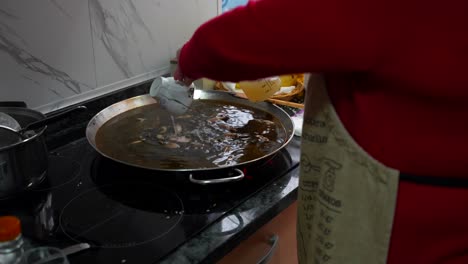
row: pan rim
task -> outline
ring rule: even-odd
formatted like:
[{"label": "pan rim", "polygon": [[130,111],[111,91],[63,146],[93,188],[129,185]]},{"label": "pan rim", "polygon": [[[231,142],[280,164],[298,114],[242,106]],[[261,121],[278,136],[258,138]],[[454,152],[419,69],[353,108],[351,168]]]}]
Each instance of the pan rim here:
[{"label": "pan rim", "polygon": [[[278,111],[288,119],[289,126],[293,128],[289,131],[285,124],[282,124],[285,130],[287,136],[284,142],[278,148],[263,156],[257,158],[231,165],[202,168],[175,168],[173,169],[149,167],[131,163],[126,161],[114,158],[100,150],[95,143],[95,138],[90,139],[92,132],[90,131],[91,127],[95,126],[96,119],[98,118],[111,109],[130,101],[140,101],[144,102],[147,101],[147,103],[141,105],[135,104],[135,107],[125,109],[125,111],[131,110],[148,105],[160,103],[148,94],[143,94],[120,101],[110,105],[97,113],[88,123],[86,130],[86,137],[89,143],[93,148],[97,152],[104,157],[119,163],[138,168],[156,171],[167,172],[192,172],[207,171],[231,169],[251,164],[267,158],[277,153],[287,146],[294,136],[294,123],[288,113],[281,108],[273,104],[265,102],[256,102],[253,106],[250,104],[246,105],[261,111],[266,111],[255,107],[255,104],[261,103],[270,105],[267,107],[274,107],[276,111]],[[231,93],[220,91],[201,91],[202,93],[211,94],[217,94],[230,95],[234,97],[235,96]],[[105,121],[101,126],[114,117],[122,113],[118,113]],[[242,98],[235,98],[239,99],[239,103],[242,104]],[[211,100],[209,99],[196,99],[199,100]],[[97,133],[94,133],[94,138]]]}]

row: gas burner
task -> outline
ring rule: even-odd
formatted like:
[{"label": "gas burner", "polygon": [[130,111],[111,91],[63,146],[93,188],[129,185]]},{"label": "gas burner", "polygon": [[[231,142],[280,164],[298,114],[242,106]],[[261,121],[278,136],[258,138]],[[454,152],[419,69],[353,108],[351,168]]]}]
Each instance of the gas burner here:
[{"label": "gas burner", "polygon": [[68,158],[54,155],[49,157],[49,164],[47,173],[46,178],[41,184],[31,191],[46,191],[59,188],[63,186],[72,182],[77,179],[80,172],[81,168],[80,164]]},{"label": "gas burner", "polygon": [[163,237],[175,228],[182,219],[184,212],[184,207],[181,199],[174,193],[151,183],[143,182],[128,182],[103,185],[80,194],[67,203],[60,214],[60,225],[62,230],[68,237],[77,242],[86,242],[95,247],[106,248],[123,248],[136,246],[148,243]]}]

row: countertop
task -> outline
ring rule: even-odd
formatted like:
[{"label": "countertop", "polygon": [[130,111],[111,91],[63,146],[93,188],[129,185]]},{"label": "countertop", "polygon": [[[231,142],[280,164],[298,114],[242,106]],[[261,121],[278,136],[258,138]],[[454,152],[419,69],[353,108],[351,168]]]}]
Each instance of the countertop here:
[{"label": "countertop", "polygon": [[[299,180],[299,169],[297,166],[289,173],[279,178],[255,194],[249,199],[240,205],[232,211],[189,240],[160,262],[165,264],[174,263],[182,264],[203,263],[215,263],[237,246],[240,243],[296,201],[297,197],[297,191]],[[294,137],[291,141],[288,147],[290,153],[298,158],[300,154],[299,152],[300,138]],[[296,146],[293,150],[292,146]]]}]

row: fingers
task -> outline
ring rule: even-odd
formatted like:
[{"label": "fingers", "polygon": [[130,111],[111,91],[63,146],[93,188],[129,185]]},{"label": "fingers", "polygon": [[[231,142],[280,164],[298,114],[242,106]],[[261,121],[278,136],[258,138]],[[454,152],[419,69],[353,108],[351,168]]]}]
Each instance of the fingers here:
[{"label": "fingers", "polygon": [[174,73],[174,76],[173,76],[175,80],[179,81],[183,81],[184,77],[181,71],[180,72],[180,67],[179,69],[178,65]]},{"label": "fingers", "polygon": [[190,86],[193,82],[194,80],[190,78],[189,78],[182,73],[179,67],[177,67],[175,72],[174,73],[174,79],[180,82],[181,82],[187,86]]},{"label": "fingers", "polygon": [[[183,74],[179,66],[178,65],[174,73],[174,79],[180,82],[181,82],[187,86],[190,86],[193,82],[194,80],[190,78],[189,78]],[[177,52],[177,61],[179,61],[179,58],[181,49],[180,48]]]},{"label": "fingers", "polygon": [[182,79],[182,81],[186,86],[190,86],[193,82],[195,80],[185,77]]}]

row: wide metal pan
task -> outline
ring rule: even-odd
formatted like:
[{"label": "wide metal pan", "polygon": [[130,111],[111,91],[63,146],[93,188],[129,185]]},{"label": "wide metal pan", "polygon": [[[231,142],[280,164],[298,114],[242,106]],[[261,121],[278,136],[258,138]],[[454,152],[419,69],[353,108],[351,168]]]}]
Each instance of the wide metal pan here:
[{"label": "wide metal pan", "polygon": [[[87,139],[94,149],[103,156],[120,163],[132,166],[159,171],[172,172],[188,172],[190,181],[194,183],[201,184],[221,183],[240,180],[244,177],[243,173],[238,167],[244,166],[270,157],[286,146],[292,138],[294,134],[294,123],[288,114],[280,108],[270,103],[264,102],[258,102],[254,103],[245,99],[239,98],[230,93],[218,91],[208,91],[196,90],[194,96],[194,100],[210,100],[224,103],[228,105],[233,104],[248,107],[252,109],[265,112],[273,116],[284,127],[286,135],[284,142],[279,147],[260,157],[235,164],[231,166],[224,166],[209,168],[204,167],[196,168],[173,168],[175,169],[148,167],[137,164],[130,163],[124,160],[118,159],[109,155],[99,148],[96,143],[96,136],[101,127],[108,121],[128,111],[138,108],[154,104],[159,104],[158,100],[148,95],[144,95],[138,96],[121,101],[110,106],[101,111],[92,118],[87,125],[86,134]],[[190,173],[196,171],[219,170],[222,169],[231,169],[236,172],[229,175],[234,175],[227,178],[204,180],[194,179]],[[206,157],[200,157],[200,159],[206,159]]]}]

